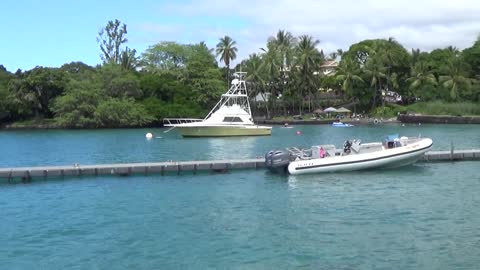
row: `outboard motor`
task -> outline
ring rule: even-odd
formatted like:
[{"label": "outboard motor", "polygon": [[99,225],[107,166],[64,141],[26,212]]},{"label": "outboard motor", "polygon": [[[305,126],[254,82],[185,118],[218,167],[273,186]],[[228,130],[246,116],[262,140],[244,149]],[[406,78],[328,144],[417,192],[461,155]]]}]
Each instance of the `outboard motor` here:
[{"label": "outboard motor", "polygon": [[349,154],[351,152],[351,148],[352,144],[349,140],[346,140],[343,146],[344,146],[344,153]]},{"label": "outboard motor", "polygon": [[265,155],[265,166],[271,171],[275,173],[286,173],[290,162],[294,158],[291,154],[287,149],[277,149],[269,151]]}]

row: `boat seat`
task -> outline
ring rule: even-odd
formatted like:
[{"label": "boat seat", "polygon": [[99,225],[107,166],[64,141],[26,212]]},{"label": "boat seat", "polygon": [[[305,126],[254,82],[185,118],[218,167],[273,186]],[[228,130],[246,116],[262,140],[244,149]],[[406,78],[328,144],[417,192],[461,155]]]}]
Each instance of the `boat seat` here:
[{"label": "boat seat", "polygon": [[331,157],[335,156],[336,150],[336,149],[335,145],[331,144],[333,145],[322,145],[312,146],[312,156],[313,158],[317,158],[320,157],[320,150],[322,147],[325,153],[325,157]]},{"label": "boat seat", "polygon": [[305,159],[311,159],[312,155],[312,153],[311,151],[307,151],[303,149],[300,149],[296,147],[290,147],[286,148],[292,155],[298,157],[296,158]]}]

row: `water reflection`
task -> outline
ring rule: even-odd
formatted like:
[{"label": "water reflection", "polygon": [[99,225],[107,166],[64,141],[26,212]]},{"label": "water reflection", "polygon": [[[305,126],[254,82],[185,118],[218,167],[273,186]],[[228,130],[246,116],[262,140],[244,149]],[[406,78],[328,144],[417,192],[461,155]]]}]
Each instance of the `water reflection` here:
[{"label": "water reflection", "polygon": [[255,151],[256,139],[255,137],[227,137],[225,138],[211,138],[207,140],[207,153],[210,153],[214,159],[244,159],[256,157]]}]

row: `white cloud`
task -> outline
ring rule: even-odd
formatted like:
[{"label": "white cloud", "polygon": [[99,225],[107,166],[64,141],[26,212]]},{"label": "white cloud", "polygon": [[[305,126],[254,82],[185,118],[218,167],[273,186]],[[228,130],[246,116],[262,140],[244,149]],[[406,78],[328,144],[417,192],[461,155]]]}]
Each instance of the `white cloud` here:
[{"label": "white cloud", "polygon": [[[213,21],[218,18],[217,26],[213,27],[203,24],[188,24],[188,29],[167,33],[174,41],[192,37],[192,42],[205,40],[210,47],[214,46],[219,37],[228,34],[237,41],[239,51],[237,60],[241,60],[265,45],[267,39],[281,29],[291,31],[294,35],[309,34],[321,41],[320,47],[327,53],[339,48],[346,49],[352,44],[365,39],[393,37],[407,48],[419,48],[426,51],[451,45],[461,49],[472,45],[480,31],[480,0],[439,0],[435,1],[415,0],[367,0],[363,1],[351,0],[267,0],[263,1],[253,0],[236,1],[232,0],[195,0],[197,1],[172,3],[161,7],[161,12],[194,19],[203,18]],[[241,30],[230,25],[239,20],[247,22]],[[233,17],[232,23],[224,23],[229,14]]]}]

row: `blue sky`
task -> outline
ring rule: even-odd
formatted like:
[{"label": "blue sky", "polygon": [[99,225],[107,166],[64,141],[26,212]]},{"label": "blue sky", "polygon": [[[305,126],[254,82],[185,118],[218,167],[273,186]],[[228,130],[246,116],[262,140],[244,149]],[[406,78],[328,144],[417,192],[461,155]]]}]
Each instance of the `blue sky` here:
[{"label": "blue sky", "polygon": [[57,67],[73,61],[81,61],[90,65],[100,64],[99,46],[96,40],[99,30],[110,20],[118,19],[127,25],[129,41],[127,45],[141,53],[149,46],[165,40],[183,43],[194,43],[205,41],[209,47],[214,47],[221,36],[228,35],[237,41],[238,53],[237,62],[265,45],[267,39],[281,29],[291,31],[294,35],[309,34],[320,40],[320,48],[328,53],[339,48],[346,49],[353,43],[368,38],[383,38],[394,37],[408,49],[417,48],[425,50],[452,45],[461,49],[470,46],[480,32],[480,3],[476,0],[437,0],[433,6],[430,1],[408,0],[367,0],[363,1],[349,0],[269,0],[258,1],[254,0],[195,0],[166,1],[140,0],[95,1],[91,0],[74,1],[46,0],[5,0],[1,2],[0,31],[0,63],[13,73],[18,69],[27,70],[37,66]]},{"label": "blue sky", "polygon": [[[127,25],[128,46],[142,52],[149,46],[164,40],[172,40],[184,43],[196,43],[207,39],[212,47],[217,40],[206,36],[202,39],[194,30],[199,27],[215,29],[218,17],[187,16],[170,14],[167,2],[142,0],[130,1],[121,0],[117,1],[94,1],[90,0],[74,1],[62,1],[48,0],[44,1],[22,0],[1,2],[2,15],[0,17],[0,28],[1,40],[0,61],[9,71],[14,72],[19,68],[23,70],[28,70],[38,65],[56,67],[72,61],[81,61],[90,65],[95,65],[101,62],[99,55],[100,51],[96,38],[99,30],[110,20],[118,19]],[[229,24],[233,28],[246,24],[240,20],[236,19],[221,23],[225,26]]]}]

